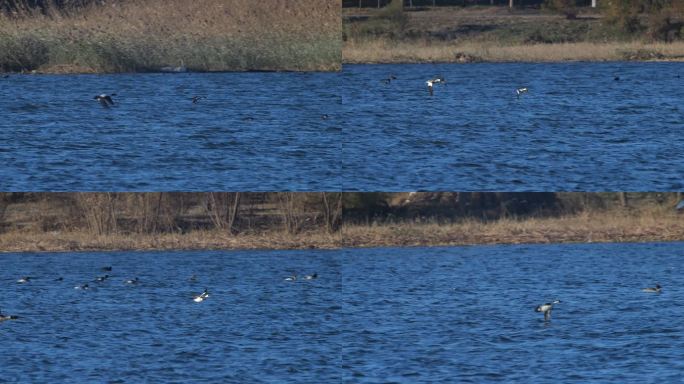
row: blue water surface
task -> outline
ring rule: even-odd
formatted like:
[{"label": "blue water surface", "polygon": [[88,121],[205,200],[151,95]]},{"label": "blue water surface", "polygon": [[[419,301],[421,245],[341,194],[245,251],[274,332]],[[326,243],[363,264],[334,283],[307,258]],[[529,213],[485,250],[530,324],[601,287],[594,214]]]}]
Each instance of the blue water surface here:
[{"label": "blue water surface", "polygon": [[[80,382],[375,383],[515,382],[520,383],[596,382],[607,383],[681,382],[684,378],[683,266],[684,243],[489,246],[282,251],[138,252],[0,254],[0,305],[3,313],[21,316],[18,320],[0,322],[3,351],[0,355],[0,382]],[[559,299],[549,322],[533,310],[538,304]],[[284,276],[318,272],[318,280],[285,282]],[[200,304],[190,299],[206,287],[211,296]],[[661,294],[644,293],[641,289],[658,283],[664,287]],[[86,292],[72,288],[86,281],[95,288]],[[28,285],[15,283],[24,274],[35,277]],[[139,286],[125,285],[124,280],[139,276]],[[102,284],[91,280],[106,273],[112,276]],[[108,264],[114,268],[109,273],[99,269]]]},{"label": "blue water surface", "polygon": [[[341,331],[338,326],[340,286],[339,254],[334,251],[315,251],[173,252],[46,253],[0,254],[0,307],[3,313],[21,316],[16,320],[0,322],[0,338],[2,345],[0,356],[0,382],[91,383],[187,382],[228,383],[339,382],[341,378]],[[321,277],[310,281],[284,282],[283,278],[293,273],[306,274],[316,272]],[[191,297],[207,288],[211,296],[202,303],[195,303]],[[16,284],[17,277],[31,275],[34,280],[26,284]],[[135,286],[127,285],[124,281],[138,276],[141,283]],[[103,283],[93,282],[95,278],[106,274],[112,276]],[[88,282],[92,290],[73,289]],[[101,271],[101,267],[112,265],[112,272]]]},{"label": "blue water surface", "polygon": [[[682,382],[684,378],[684,308],[682,301],[684,290],[683,243],[659,244],[617,244],[478,246],[467,247],[346,250],[342,267],[342,287],[346,301],[342,313],[345,337],[343,358],[346,383],[472,383],[495,382],[538,383],[615,383]],[[559,298],[548,323],[535,310],[536,306]],[[662,294],[645,293],[640,290],[657,283],[665,287]]]},{"label": "blue water surface", "polygon": [[[681,190],[684,186],[684,63],[585,63],[487,63],[465,64],[350,65],[344,67],[340,88],[343,99],[343,189],[369,191],[445,190],[478,191],[626,191]],[[445,76],[447,86],[435,86],[434,95],[430,98],[425,81],[438,75]],[[518,87],[527,87],[530,92],[518,98],[515,92]],[[389,84],[382,83],[391,73],[398,78]]]},{"label": "blue water surface", "polygon": [[[289,190],[330,190],[339,188],[341,140],[337,115],[342,105],[337,87],[340,77],[335,73],[224,73],[206,74],[188,73],[181,74],[55,75],[11,75],[0,82],[0,191],[205,191],[209,190],[254,191]],[[115,93],[115,107],[104,109],[93,97],[102,93]],[[199,95],[207,97],[194,105],[190,98]]]}]

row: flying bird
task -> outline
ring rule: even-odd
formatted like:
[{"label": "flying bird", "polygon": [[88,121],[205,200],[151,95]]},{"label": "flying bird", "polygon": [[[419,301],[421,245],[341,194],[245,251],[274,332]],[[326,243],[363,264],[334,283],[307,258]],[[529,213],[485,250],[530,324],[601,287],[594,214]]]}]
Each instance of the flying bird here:
[{"label": "flying bird", "polygon": [[398,78],[394,75],[391,74],[386,78],[381,81],[386,84],[390,84],[392,80],[396,80]]},{"label": "flying bird", "polygon": [[116,96],[116,94],[114,93],[110,95],[105,94],[101,94],[97,96],[94,97],[95,100],[99,101],[102,106],[106,108],[110,108],[109,107],[114,105],[114,100],[113,102],[112,96]]},{"label": "flying bird", "polygon": [[521,95],[528,92],[529,91],[527,87],[516,88],[516,94],[519,99]]},{"label": "flying bird", "polygon": [[545,321],[549,321],[551,317],[551,313],[554,305],[561,302],[560,300],[555,300],[555,301],[537,306],[535,310],[537,312],[543,312]]},{"label": "flying bird", "polygon": [[434,84],[446,84],[445,78],[441,76],[426,81],[426,83],[430,96],[434,95],[433,94],[433,88]]},{"label": "flying bird", "polygon": [[198,303],[203,301],[210,296],[207,289],[205,288],[204,292],[203,292],[200,294],[193,297],[193,301]]}]

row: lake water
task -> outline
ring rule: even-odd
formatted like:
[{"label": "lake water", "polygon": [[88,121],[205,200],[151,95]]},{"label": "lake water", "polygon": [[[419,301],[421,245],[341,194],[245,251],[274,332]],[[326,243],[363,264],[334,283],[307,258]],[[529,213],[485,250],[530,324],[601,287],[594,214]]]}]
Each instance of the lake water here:
[{"label": "lake water", "polygon": [[[339,258],[334,251],[285,251],[207,252],[138,252],[27,254],[0,254],[0,303],[3,313],[21,316],[18,320],[0,322],[0,336],[3,351],[0,355],[0,382],[95,383],[179,382],[246,383],[300,382],[305,383],[338,382],[340,377],[341,332],[337,324],[340,291]],[[284,282],[283,278],[293,273],[307,274],[317,272],[320,279],[309,281]],[[191,297],[207,287],[211,296],[202,303],[194,303]],[[34,276],[34,281],[26,284],[16,284],[17,277],[24,275]],[[136,286],[125,285],[124,280],[139,276],[140,284]],[[106,273],[112,276],[103,284],[91,280]],[[77,290],[73,287],[89,281],[92,290]],[[110,264],[112,272],[103,272],[99,269]],[[195,283],[188,280],[193,274],[198,275]],[[54,281],[60,275],[64,281]]]},{"label": "lake water", "polygon": [[[343,98],[344,190],[385,191],[425,190],[568,191],[681,190],[684,185],[684,63],[619,63],[505,64],[480,63],[476,64],[345,65],[340,89]],[[445,76],[448,86],[435,86],[433,97],[429,96],[425,81],[437,75]],[[515,94],[515,88],[529,87],[529,93],[518,99]],[[398,78],[388,85],[380,82],[392,73]]]},{"label": "lake water", "polygon": [[[146,74],[114,75],[13,75],[0,81],[0,190],[59,191],[105,191],[310,190],[327,190],[339,188],[340,129],[336,116],[342,104],[336,88],[340,75],[333,73],[223,73],[219,74]],[[93,97],[102,93],[116,93],[114,108],[104,109]],[[195,105],[191,100],[195,94],[208,97]]]},{"label": "lake water", "polygon": [[[274,73],[164,74],[31,76],[13,75],[0,81],[0,190],[49,190],[166,191],[170,190],[317,191],[327,190],[376,191],[441,190],[570,191],[681,190],[684,183],[684,63],[628,63],[347,65],[341,73]],[[103,109],[92,97],[102,92],[117,93],[115,108]],[[436,75],[446,76],[448,86],[436,86],[434,97],[429,97],[424,81]],[[520,86],[529,87],[529,93],[518,99],[513,91]],[[209,97],[194,105],[189,99],[196,94]],[[390,84],[381,83],[391,73],[398,77]]]},{"label": "lake water", "polygon": [[[681,261],[684,243],[541,245],[281,251],[144,252],[0,254],[0,303],[3,313],[18,315],[20,319],[0,323],[3,352],[0,356],[0,380],[43,382],[137,382],[144,376],[151,382],[189,381],[198,382],[396,383],[493,382],[547,383],[566,382],[680,382],[684,380],[683,269]],[[560,298],[548,323],[534,310],[537,305]],[[289,283],[282,280],[290,273],[319,273],[318,280]],[[211,295],[204,303],[194,303],[190,298],[207,287]],[[665,287],[662,294],[646,294],[640,289],[658,283]],[[89,280],[94,289],[84,292],[72,288]],[[91,281],[104,272],[113,276],[103,284]],[[122,281],[139,275],[140,286],[127,286]],[[26,285],[14,282],[24,274],[36,278]],[[99,271],[105,265],[113,265],[112,273]],[[197,282],[188,281],[196,273]]]},{"label": "lake water", "polygon": [[[516,382],[521,383],[598,382],[609,383],[683,382],[684,378],[684,334],[682,298],[684,294],[683,243],[663,244],[618,244],[485,246],[438,248],[349,250],[344,257],[342,285],[346,300],[342,315],[345,337],[343,358],[346,383],[447,383]],[[545,324],[542,314],[534,312],[536,306],[554,299],[562,300],[553,310],[551,321]],[[665,287],[662,294],[645,294],[640,289],[657,283]]]}]

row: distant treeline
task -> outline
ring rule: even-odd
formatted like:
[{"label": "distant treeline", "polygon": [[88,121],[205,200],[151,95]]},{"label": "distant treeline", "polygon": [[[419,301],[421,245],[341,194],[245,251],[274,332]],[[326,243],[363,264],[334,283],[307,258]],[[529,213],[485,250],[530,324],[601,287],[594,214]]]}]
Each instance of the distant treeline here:
[{"label": "distant treeline", "polygon": [[116,233],[184,233],[194,230],[220,230],[229,234],[266,232],[276,230],[294,234],[307,231],[337,232],[343,225],[402,222],[457,222],[464,219],[494,220],[504,218],[555,217],[587,211],[607,210],[620,211],[658,207],[673,211],[680,197],[678,193],[558,193],[550,192],[530,193],[469,192],[367,193],[343,193],[339,192],[303,193],[282,192],[262,193],[210,192],[206,193],[0,193],[0,233],[19,230],[50,231],[83,231],[96,235]]},{"label": "distant treeline", "polygon": [[657,207],[673,210],[679,199],[679,193],[641,193],[613,192],[600,193],[560,192],[520,192],[516,193],[498,192],[419,192],[415,193],[344,193],[343,222],[349,224],[415,221],[426,222],[455,222],[466,219],[494,220],[504,218],[555,217],[589,211],[609,210],[624,211]]}]

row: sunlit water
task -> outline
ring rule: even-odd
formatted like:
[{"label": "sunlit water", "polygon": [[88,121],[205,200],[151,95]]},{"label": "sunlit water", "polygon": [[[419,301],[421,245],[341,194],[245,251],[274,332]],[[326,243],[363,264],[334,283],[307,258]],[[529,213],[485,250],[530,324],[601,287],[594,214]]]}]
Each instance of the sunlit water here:
[{"label": "sunlit water", "polygon": [[[3,346],[0,356],[0,381],[57,382],[162,382],[178,381],[243,383],[250,382],[362,383],[491,382],[549,383],[566,382],[681,382],[684,378],[683,273],[681,259],[684,243],[604,244],[352,249],[335,251],[135,252],[33,254],[1,254],[0,301],[3,313],[18,315],[20,319],[0,323]],[[559,300],[548,323],[534,307],[555,298]],[[282,280],[287,275],[318,272],[318,280],[289,283]],[[205,302],[196,303],[190,298],[207,287],[211,295]],[[664,287],[663,294],[643,293],[641,289],[659,283]],[[35,277],[28,285],[15,283],[24,274]],[[141,284],[129,287],[123,281],[138,275]],[[72,287],[89,281],[94,290],[82,291]],[[102,284],[91,280],[107,272],[112,277]],[[112,265],[112,272],[99,271],[104,265]],[[198,281],[188,280],[195,273]]]},{"label": "sunlit water", "polygon": [[[341,375],[339,314],[340,280],[339,253],[319,250],[303,252],[274,251],[226,252],[131,252],[32,254],[0,254],[0,306],[3,313],[17,315],[21,319],[0,322],[2,349],[0,355],[0,382],[92,383],[181,382],[242,383],[278,382],[327,383],[339,382]],[[293,273],[309,273],[318,272],[319,280],[284,282],[283,278]],[[211,296],[202,303],[193,303],[192,296],[201,292],[207,287]],[[34,281],[18,285],[15,280],[24,275],[34,276]],[[123,282],[136,276],[141,280],[138,286],[127,285]],[[107,273],[112,276],[103,284],[92,280]],[[73,288],[86,282],[94,289],[85,291]],[[112,265],[112,272],[99,271],[101,267]],[[195,282],[189,280],[194,273],[198,276]],[[62,276],[64,281],[53,281]]]},{"label": "sunlit water", "polygon": [[[564,63],[560,64],[483,63],[479,64],[345,65],[340,90],[343,100],[343,181],[345,190],[385,191],[428,190],[496,190],[515,191],[566,190],[589,191],[620,190],[678,190],[684,186],[684,63]],[[437,75],[445,76],[448,86],[435,86],[433,97],[429,96],[425,81]],[[529,87],[529,93],[517,98],[515,88]],[[387,85],[381,82],[391,74],[398,78]]]},{"label": "sunlit water", "polygon": [[[341,98],[337,90],[339,73],[223,73],[205,74],[56,75],[11,75],[0,80],[0,190],[141,191],[193,190],[330,190],[339,188],[340,127],[336,115],[341,107]],[[115,108],[103,109],[93,97],[102,93],[115,93]],[[191,98],[196,95],[207,96],[197,104],[192,104]]]}]

